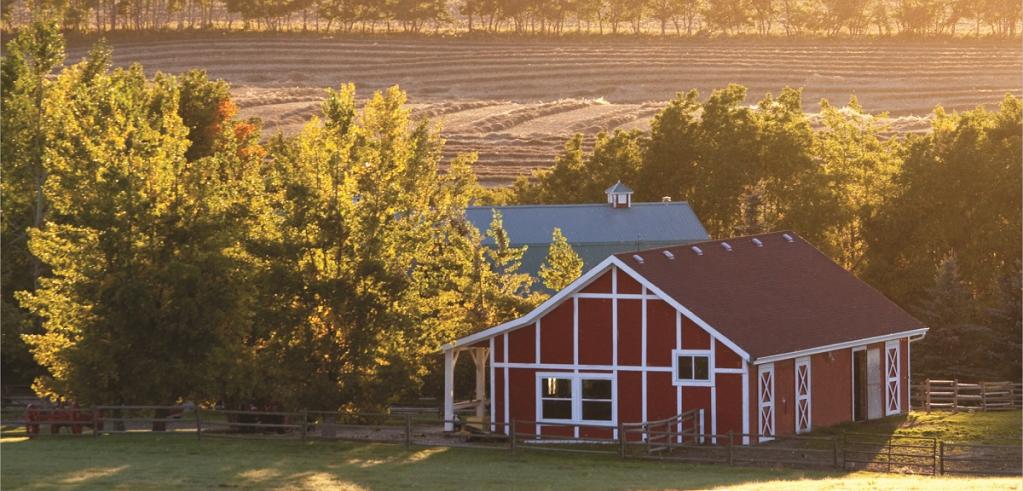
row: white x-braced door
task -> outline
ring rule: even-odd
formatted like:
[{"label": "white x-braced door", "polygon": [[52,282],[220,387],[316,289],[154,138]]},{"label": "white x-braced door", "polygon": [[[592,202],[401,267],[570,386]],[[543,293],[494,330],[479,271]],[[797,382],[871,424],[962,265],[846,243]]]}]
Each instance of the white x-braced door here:
[{"label": "white x-braced door", "polygon": [[758,415],[760,440],[763,441],[772,438],[775,434],[775,397],[774,368],[774,364],[765,364],[758,367],[758,379],[759,407]]},{"label": "white x-braced door", "polygon": [[900,381],[900,359],[899,340],[886,342],[885,347],[886,374],[885,385],[885,400],[886,416],[900,413],[901,392]]},{"label": "white x-braced door", "polygon": [[797,433],[803,433],[811,430],[811,366],[809,357],[796,359],[795,366],[795,403],[796,409],[795,418],[795,428]]}]

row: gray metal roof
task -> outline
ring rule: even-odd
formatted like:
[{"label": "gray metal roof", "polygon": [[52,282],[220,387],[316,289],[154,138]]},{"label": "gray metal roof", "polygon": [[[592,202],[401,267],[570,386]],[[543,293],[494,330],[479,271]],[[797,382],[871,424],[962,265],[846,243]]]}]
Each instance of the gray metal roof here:
[{"label": "gray metal roof", "polygon": [[[494,209],[502,213],[504,226],[514,246],[529,245],[523,260],[523,270],[535,276],[545,259],[554,227],[559,228],[584,262],[584,271],[611,255],[619,252],[706,240],[710,237],[687,202],[657,202],[653,203],[634,203],[629,208],[614,208],[608,204],[540,205],[469,207],[465,217],[483,234],[489,227]],[[486,237],[484,243],[489,245],[493,242]]]},{"label": "gray metal roof", "polygon": [[605,190],[605,194],[616,193],[633,193],[633,190],[624,184],[619,180],[613,185]]}]

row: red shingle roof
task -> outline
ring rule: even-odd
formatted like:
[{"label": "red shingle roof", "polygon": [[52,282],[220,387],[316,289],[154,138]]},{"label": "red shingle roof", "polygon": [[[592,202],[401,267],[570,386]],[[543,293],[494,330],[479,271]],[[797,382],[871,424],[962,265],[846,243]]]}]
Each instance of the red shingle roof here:
[{"label": "red shingle roof", "polygon": [[[852,275],[793,232],[778,232],[758,235],[616,254],[619,259],[755,358],[785,353],[923,328],[923,324],[872,287]],[[692,246],[699,247],[702,255],[693,250]],[[644,258],[641,263],[634,256]],[[674,259],[663,252],[669,251]]]}]

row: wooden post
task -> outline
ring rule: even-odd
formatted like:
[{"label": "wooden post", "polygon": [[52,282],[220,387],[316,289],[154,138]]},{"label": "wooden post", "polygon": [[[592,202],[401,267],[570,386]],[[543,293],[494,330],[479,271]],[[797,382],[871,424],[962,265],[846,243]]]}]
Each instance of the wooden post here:
[{"label": "wooden post", "polygon": [[308,413],[307,409],[303,409],[300,414],[301,424],[300,428],[301,440],[302,442],[306,442],[307,438],[308,426]]},{"label": "wooden post", "polygon": [[986,385],[983,381],[979,383],[981,391],[981,407],[982,411],[987,411]]},{"label": "wooden post", "polygon": [[624,424],[620,423],[619,422],[618,429],[619,451],[619,455],[622,459],[626,457],[626,435],[624,429]]},{"label": "wooden post", "polygon": [[728,436],[727,457],[728,461],[728,465],[734,465],[734,460],[733,437],[733,431],[729,429]]},{"label": "wooden post", "polygon": [[509,435],[510,451],[515,454],[516,451],[516,426],[515,421],[513,418],[510,422]]},{"label": "wooden post", "polygon": [[925,410],[928,414],[931,409],[931,383],[929,378],[925,380],[924,387]]},{"label": "wooden post", "polygon": [[411,414],[405,414],[405,444],[406,448],[411,448],[412,436],[412,421]]},{"label": "wooden post", "polygon": [[93,411],[93,436],[98,438],[100,430],[100,421],[101,419],[100,414],[100,410],[94,406]]},{"label": "wooden post", "polygon": [[[453,431],[454,409],[454,369],[457,358],[453,348],[444,352],[445,357],[444,366],[444,400],[443,404],[444,418],[444,431],[449,432]],[[491,388],[492,393],[495,391]]]},{"label": "wooden post", "polygon": [[940,441],[939,444],[939,475],[944,475],[945,473],[944,445],[944,441]]},{"label": "wooden post", "polygon": [[195,410],[195,416],[196,428],[197,440],[201,440],[202,427],[201,422],[201,418],[200,414],[201,410],[197,404]]},{"label": "wooden post", "polygon": [[937,440],[932,438],[932,475],[936,475],[938,471],[937,465]]},{"label": "wooden post", "polygon": [[838,464],[839,460],[838,458],[839,452],[839,444],[838,437],[832,437],[833,449],[833,467],[838,468]]},{"label": "wooden post", "polygon": [[892,447],[892,437],[889,437],[887,447],[887,470],[890,474],[891,470]]},{"label": "wooden post", "polygon": [[957,412],[959,406],[958,401],[959,395],[958,380],[954,378],[953,383],[953,398],[952,409],[953,413]]},{"label": "wooden post", "polygon": [[843,430],[842,435],[842,445],[841,443],[842,451],[842,462],[843,470],[847,469],[847,451],[846,453],[847,445],[846,434]]}]

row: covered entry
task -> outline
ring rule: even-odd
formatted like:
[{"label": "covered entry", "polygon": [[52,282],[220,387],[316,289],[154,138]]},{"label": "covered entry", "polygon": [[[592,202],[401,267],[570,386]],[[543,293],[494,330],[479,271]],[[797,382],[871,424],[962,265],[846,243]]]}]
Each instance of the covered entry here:
[{"label": "covered entry", "polygon": [[[457,411],[469,409],[475,409],[474,417],[467,422],[478,424],[480,429],[486,431],[490,429],[490,415],[488,411],[491,402],[486,393],[486,382],[488,361],[490,357],[490,349],[486,347],[453,347],[444,351],[445,360],[444,365],[444,432],[454,431],[454,423]],[[455,367],[460,356],[467,356],[471,358],[475,369],[473,399],[462,401],[455,401]]]}]

